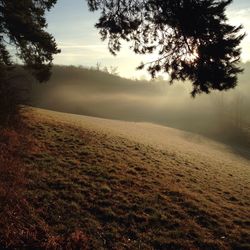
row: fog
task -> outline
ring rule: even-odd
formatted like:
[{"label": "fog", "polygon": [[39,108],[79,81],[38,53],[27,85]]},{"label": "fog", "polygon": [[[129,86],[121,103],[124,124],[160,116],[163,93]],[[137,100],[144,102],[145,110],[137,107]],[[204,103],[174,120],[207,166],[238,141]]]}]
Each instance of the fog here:
[{"label": "fog", "polygon": [[190,96],[191,86],[189,83],[176,83],[170,86],[168,82],[157,79],[153,81],[140,80],[131,80],[122,78],[101,70],[78,67],[55,66],[53,70],[53,74],[51,79],[48,83],[40,85],[35,83],[32,85],[31,100],[31,104],[35,106],[52,110],[77,114],[130,121],[139,121],[155,123],[201,134],[233,146],[249,148],[250,120],[250,87],[249,83],[250,69],[250,63],[243,64],[244,74],[240,75],[238,86],[233,90],[225,92],[214,92],[208,95],[205,94],[199,95],[194,99]]}]

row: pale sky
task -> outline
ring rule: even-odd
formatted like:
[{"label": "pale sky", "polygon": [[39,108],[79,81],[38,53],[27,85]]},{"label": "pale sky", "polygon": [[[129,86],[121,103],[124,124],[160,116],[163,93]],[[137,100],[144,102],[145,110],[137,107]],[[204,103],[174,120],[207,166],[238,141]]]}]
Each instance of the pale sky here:
[{"label": "pale sky", "polygon": [[[58,2],[54,8],[47,14],[48,26],[48,31],[53,34],[62,52],[54,57],[54,64],[67,65],[72,65],[95,66],[98,62],[103,66],[117,66],[120,75],[126,77],[139,77],[143,75],[147,75],[147,71],[137,71],[136,68],[142,61],[150,61],[152,56],[146,56],[136,55],[131,51],[129,49],[127,44],[125,44],[119,54],[116,56],[111,55],[107,48],[107,42],[102,42],[98,33],[98,31],[94,26],[98,19],[98,13],[92,13],[88,11],[86,0],[58,0]],[[231,23],[237,25],[242,24],[247,35],[242,44],[242,58],[243,62],[250,61],[250,0],[234,0],[227,11],[228,18]]]}]

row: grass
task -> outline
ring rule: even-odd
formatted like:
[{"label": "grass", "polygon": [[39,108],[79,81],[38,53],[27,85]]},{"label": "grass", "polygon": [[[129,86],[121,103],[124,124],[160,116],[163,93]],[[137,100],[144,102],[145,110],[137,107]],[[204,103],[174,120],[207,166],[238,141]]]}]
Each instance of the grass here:
[{"label": "grass", "polygon": [[[205,163],[193,165],[179,159],[177,165],[175,160],[177,156],[163,150],[159,150],[124,139],[119,143],[122,139],[81,128],[58,121],[57,123],[51,119],[31,113],[26,113],[25,119],[27,126],[27,132],[32,135],[28,148],[22,151],[19,160],[25,173],[20,179],[26,180],[24,184],[20,185],[25,202],[25,206],[21,207],[21,218],[16,218],[21,228],[25,225],[28,232],[35,231],[35,236],[21,236],[15,241],[7,241],[6,236],[1,239],[3,247],[29,248],[68,249],[208,249],[250,249],[249,220],[249,186],[245,186],[245,192],[240,192],[237,183],[229,183],[231,176],[226,172],[215,182],[208,168],[209,164]],[[15,231],[9,231],[9,238],[15,237]],[[5,221],[5,227],[12,221]],[[7,175],[4,179],[11,180]]]}]

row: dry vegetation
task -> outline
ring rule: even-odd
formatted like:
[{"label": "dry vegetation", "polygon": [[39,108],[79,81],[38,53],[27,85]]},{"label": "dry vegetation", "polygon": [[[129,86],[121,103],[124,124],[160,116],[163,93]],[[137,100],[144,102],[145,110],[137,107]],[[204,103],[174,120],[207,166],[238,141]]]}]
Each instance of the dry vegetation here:
[{"label": "dry vegetation", "polygon": [[[242,164],[235,161],[212,160],[213,155],[199,158],[189,152],[185,155],[166,147],[158,148],[138,140],[103,130],[89,127],[83,122],[81,126],[76,122],[61,118],[53,113],[31,109],[26,109],[23,115],[27,127],[21,131],[2,132],[1,137],[1,174],[0,192],[1,204],[1,243],[3,247],[15,248],[80,249],[208,249],[250,249],[250,219],[250,199],[249,184],[250,170],[247,160]],[[23,145],[11,141],[12,137]],[[27,137],[25,133],[32,134],[32,137]],[[15,160],[15,165],[7,162]],[[10,187],[15,187],[13,193]],[[11,145],[16,145],[14,150]],[[22,147],[26,143],[28,147]]]}]

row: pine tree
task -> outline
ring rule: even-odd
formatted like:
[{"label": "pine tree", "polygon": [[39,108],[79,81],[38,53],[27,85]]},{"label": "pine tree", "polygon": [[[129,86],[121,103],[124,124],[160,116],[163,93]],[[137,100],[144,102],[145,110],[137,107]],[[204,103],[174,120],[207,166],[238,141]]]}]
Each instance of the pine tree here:
[{"label": "pine tree", "polygon": [[171,78],[171,83],[175,80],[188,80],[192,82],[193,86],[192,96],[194,96],[199,93],[209,93],[212,89],[221,90],[227,90],[233,88],[237,85],[237,76],[242,70],[239,65],[241,51],[239,45],[245,35],[240,33],[242,26],[236,27],[229,24],[225,13],[226,8],[233,0],[180,0],[176,1],[170,0],[87,0],[91,11],[101,11],[101,16],[96,26],[100,31],[101,36],[103,40],[108,39],[109,49],[111,53],[115,54],[121,49],[121,41],[124,40],[131,43],[131,46],[136,54],[158,53],[158,59],[148,63],[143,63],[137,68],[140,69],[148,65],[147,69],[153,77],[160,71],[167,72]]},{"label": "pine tree", "polygon": [[8,66],[11,64],[12,54],[10,53],[14,48],[16,56],[20,58],[27,68],[31,70],[38,80],[42,82],[48,80],[50,75],[49,73],[54,54],[59,53],[55,40],[45,29],[47,25],[45,17],[45,11],[51,9],[56,2],[56,0],[1,0],[0,3],[0,64]]}]

